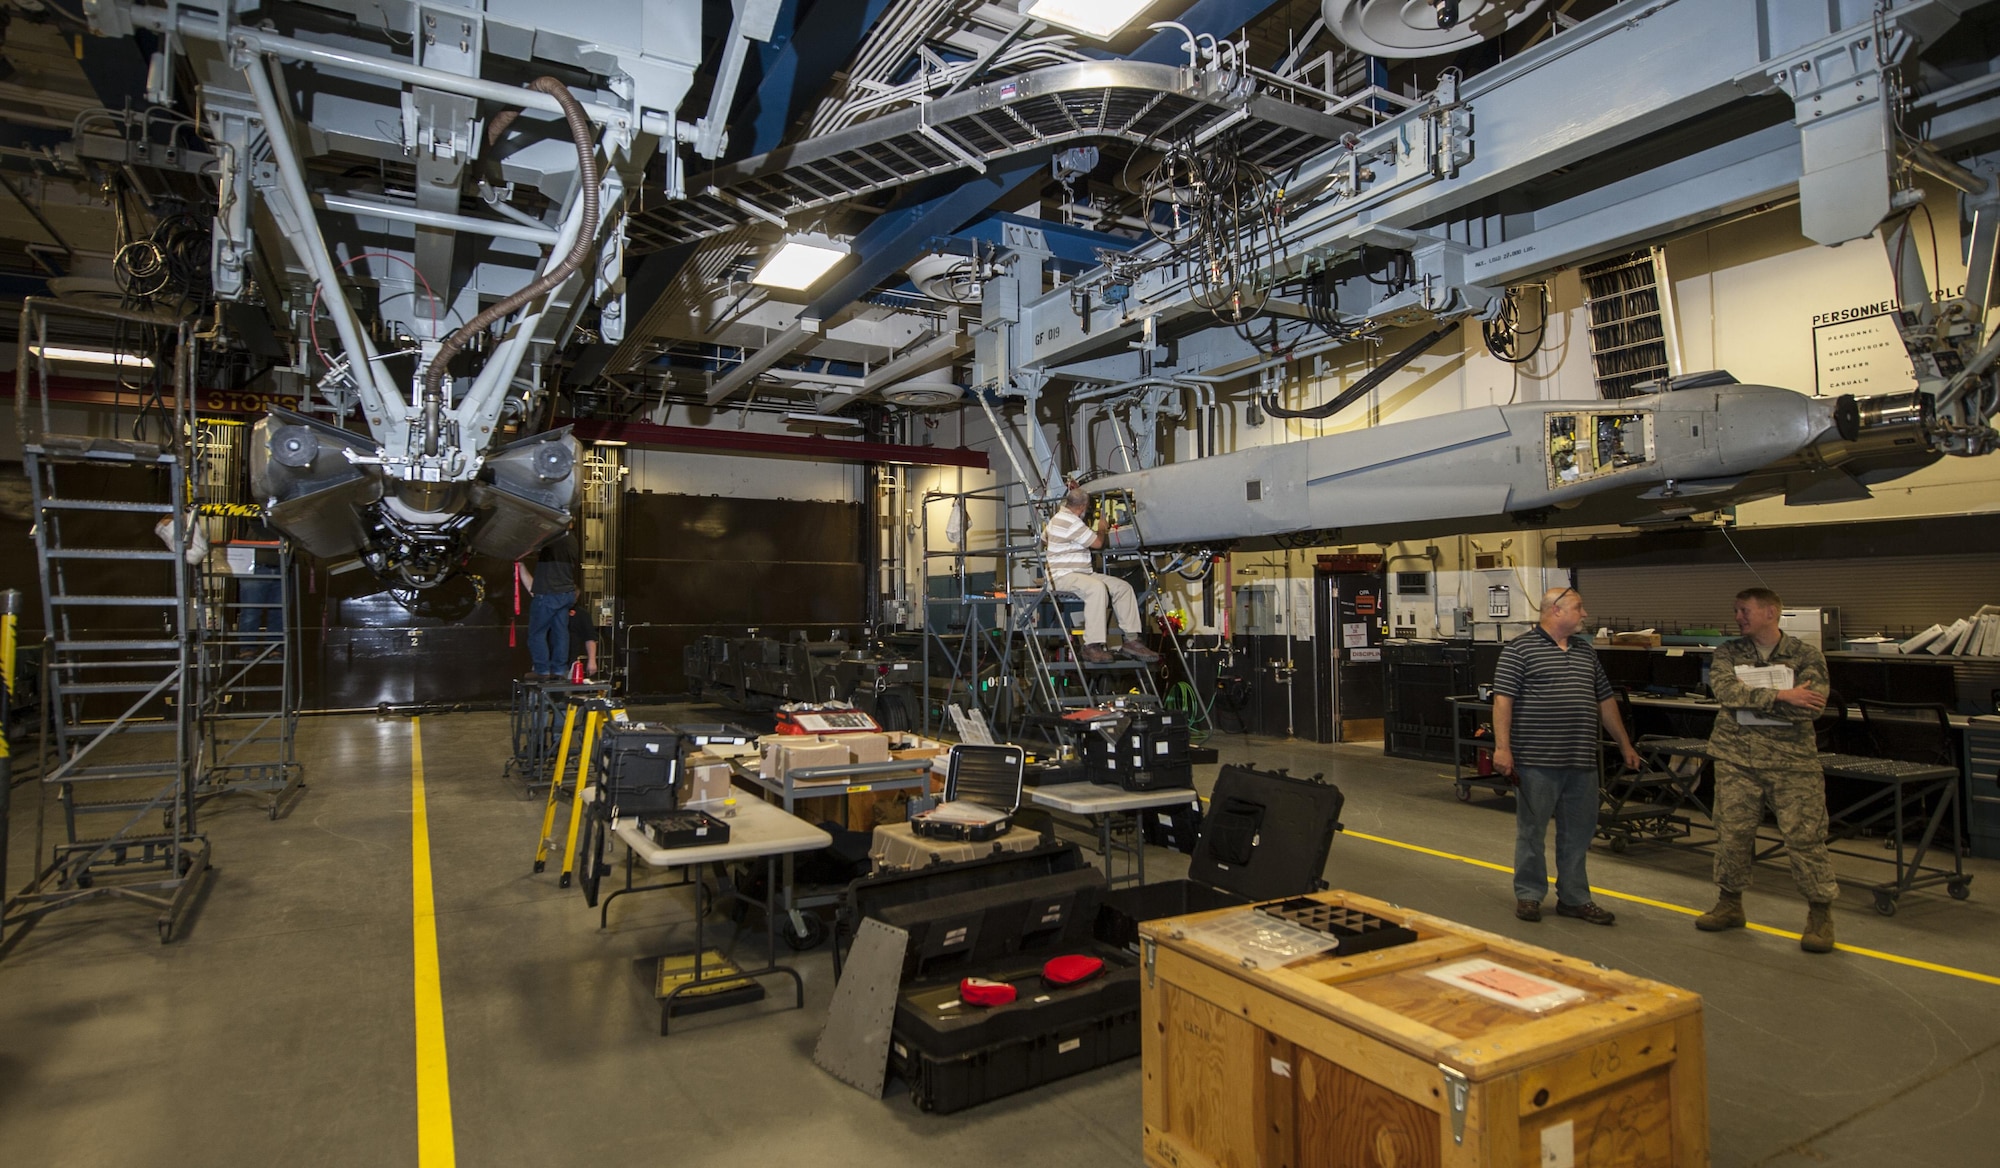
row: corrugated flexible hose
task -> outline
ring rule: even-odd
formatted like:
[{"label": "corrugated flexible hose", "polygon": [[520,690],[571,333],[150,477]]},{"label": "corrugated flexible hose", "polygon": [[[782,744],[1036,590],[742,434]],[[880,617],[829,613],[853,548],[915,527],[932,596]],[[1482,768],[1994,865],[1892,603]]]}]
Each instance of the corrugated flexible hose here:
[{"label": "corrugated flexible hose", "polygon": [[[592,127],[582,106],[563,83],[548,75],[531,81],[526,87],[552,96],[562,107],[578,154],[578,180],[582,184],[583,220],[572,248],[562,260],[515,293],[487,307],[447,337],[425,371],[423,392],[425,417],[424,453],[433,456],[438,450],[443,377],[448,363],[469,344],[473,337],[526,304],[554,289],[581,267],[594,250],[599,219],[598,175]],[[520,113],[511,109],[495,117],[488,130],[489,143],[496,140]]]}]

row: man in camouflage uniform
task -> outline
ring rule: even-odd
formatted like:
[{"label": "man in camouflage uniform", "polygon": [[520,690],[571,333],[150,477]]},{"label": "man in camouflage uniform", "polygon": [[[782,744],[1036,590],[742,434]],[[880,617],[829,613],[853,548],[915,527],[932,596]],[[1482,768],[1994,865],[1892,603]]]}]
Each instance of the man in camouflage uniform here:
[{"label": "man in camouflage uniform", "polygon": [[[1793,878],[1811,906],[1800,944],[1809,953],[1831,952],[1835,941],[1830,909],[1838,890],[1826,848],[1828,818],[1813,721],[1825,705],[1830,687],[1825,659],[1819,650],[1779,630],[1781,603],[1775,591],[1753,587],[1736,595],[1735,618],[1744,636],[1716,648],[1711,665],[1709,685],[1720,706],[1709,742],[1715,763],[1715,821],[1718,837],[1713,874],[1721,895],[1714,909],[1696,919],[1697,929],[1714,932],[1746,925],[1741,893],[1751,884],[1756,836],[1766,801],[1772,806],[1790,861]],[[1789,688],[1753,687],[1739,677],[1738,669],[1788,666],[1794,682]]]}]

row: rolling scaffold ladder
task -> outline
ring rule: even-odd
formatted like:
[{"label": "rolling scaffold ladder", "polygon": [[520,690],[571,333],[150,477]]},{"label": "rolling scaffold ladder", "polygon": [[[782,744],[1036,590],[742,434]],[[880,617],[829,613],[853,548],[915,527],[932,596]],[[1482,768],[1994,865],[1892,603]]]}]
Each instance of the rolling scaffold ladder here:
[{"label": "rolling scaffold ladder", "polygon": [[[191,431],[192,337],[185,323],[170,329],[146,314],[58,305],[32,298],[23,304],[16,412],[31,495],[43,602],[44,650],[42,789],[53,792],[61,805],[63,834],[44,857],[38,850],[32,879],[0,911],[0,931],[11,931],[53,911],[108,898],[155,908],[161,942],[174,938],[209,868],[209,841],[196,828],[194,668],[195,573],[189,557],[197,532],[186,493],[185,438]],[[159,330],[152,357],[118,354],[117,361],[151,371],[132,440],[56,432],[49,402],[49,323],[56,312],[84,318],[83,324],[128,329],[135,324]]]}]

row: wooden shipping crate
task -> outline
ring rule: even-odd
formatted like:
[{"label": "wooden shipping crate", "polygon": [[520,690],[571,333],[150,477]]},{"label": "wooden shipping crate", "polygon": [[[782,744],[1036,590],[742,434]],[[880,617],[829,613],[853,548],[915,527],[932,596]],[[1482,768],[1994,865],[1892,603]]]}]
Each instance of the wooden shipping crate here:
[{"label": "wooden shipping crate", "polygon": [[[1700,996],[1349,892],[1332,891],[1309,899],[1371,914],[1416,932],[1417,941],[1347,957],[1329,954],[1261,968],[1188,937],[1189,931],[1255,910],[1235,908],[1147,922],[1142,928],[1144,1151],[1148,1164],[1170,1168],[1529,1168],[1690,1168],[1708,1163],[1707,1093]],[[1426,972],[1478,957],[1582,992],[1582,998],[1535,1014],[1438,981]]]}]

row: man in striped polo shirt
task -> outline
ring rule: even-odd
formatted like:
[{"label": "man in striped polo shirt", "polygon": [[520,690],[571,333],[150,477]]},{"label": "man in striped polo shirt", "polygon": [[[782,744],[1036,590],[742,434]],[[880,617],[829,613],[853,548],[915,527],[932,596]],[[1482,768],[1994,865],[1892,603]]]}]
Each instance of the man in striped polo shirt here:
[{"label": "man in striped polo shirt", "polygon": [[1545,591],[1538,626],[1504,646],[1496,666],[1493,694],[1494,766],[1518,779],[1515,867],[1516,917],[1539,922],[1547,884],[1545,841],[1549,819],[1556,819],[1557,914],[1601,925],[1613,925],[1615,916],[1592,901],[1585,860],[1595,833],[1599,803],[1601,743],[1599,724],[1613,735],[1628,766],[1638,768],[1642,762],[1630,739],[1607,678],[1588,639],[1577,635],[1589,617],[1580,594],[1570,587]]},{"label": "man in striped polo shirt", "polygon": [[1143,644],[1136,596],[1128,583],[1115,577],[1092,572],[1091,550],[1103,545],[1107,523],[1101,517],[1095,526],[1085,522],[1091,496],[1081,488],[1071,488],[1044,528],[1049,586],[1078,596],[1084,603],[1085,635],[1077,658],[1087,664],[1104,664],[1115,660],[1105,644],[1108,635],[1106,607],[1115,606],[1117,621],[1124,637],[1119,652],[1148,666],[1159,661],[1159,654]]}]

